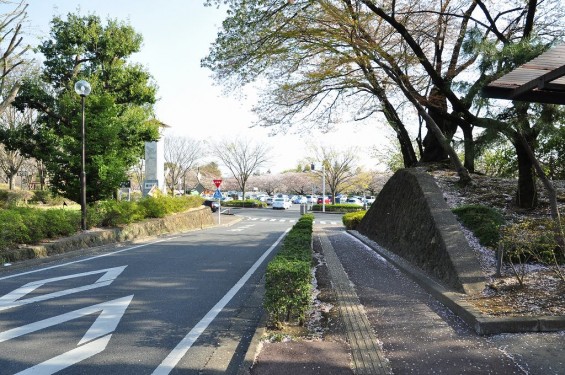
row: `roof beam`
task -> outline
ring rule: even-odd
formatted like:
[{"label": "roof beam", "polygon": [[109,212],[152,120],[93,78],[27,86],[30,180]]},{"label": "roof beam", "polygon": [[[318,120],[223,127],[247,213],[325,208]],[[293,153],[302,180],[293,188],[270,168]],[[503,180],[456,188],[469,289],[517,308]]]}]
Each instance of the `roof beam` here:
[{"label": "roof beam", "polygon": [[527,92],[531,91],[535,89],[541,90],[548,89],[550,85],[553,90],[565,90],[565,85],[558,84],[550,84],[551,81],[555,80],[564,76],[565,76],[565,65],[561,65],[560,67],[552,70],[535,79],[531,80],[512,90],[509,95],[509,99],[516,99]]}]

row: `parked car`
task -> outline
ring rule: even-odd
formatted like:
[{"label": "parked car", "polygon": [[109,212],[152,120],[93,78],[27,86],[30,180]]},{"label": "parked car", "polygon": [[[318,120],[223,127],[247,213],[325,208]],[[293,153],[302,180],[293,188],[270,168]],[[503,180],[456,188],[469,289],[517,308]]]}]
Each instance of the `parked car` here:
[{"label": "parked car", "polygon": [[321,204],[325,203],[326,204],[330,204],[331,202],[331,201],[330,197],[326,196],[324,197],[318,197],[317,200],[317,204]]},{"label": "parked car", "polygon": [[307,198],[304,196],[296,196],[294,200],[293,201],[294,204],[306,204],[307,202]]},{"label": "parked car", "polygon": [[286,209],[290,208],[292,204],[288,199],[284,198],[274,198],[272,204],[272,208],[275,209]]},{"label": "parked car", "polygon": [[268,206],[272,205],[273,203],[273,198],[271,197],[267,197],[265,201]]},{"label": "parked car", "polygon": [[344,194],[341,194],[336,196],[336,202],[334,203],[345,203],[347,199],[348,196]]},{"label": "parked car", "polygon": [[371,205],[375,200],[375,196],[365,196],[365,202],[368,204],[366,205]]},{"label": "parked car", "polygon": [[352,204],[360,206],[364,206],[364,204],[359,198],[353,197],[351,197],[347,199],[345,203],[348,204]]},{"label": "parked car", "polygon": [[217,211],[219,207],[219,203],[218,202],[213,200],[208,200],[208,199],[203,202],[203,205],[210,207],[210,208],[212,212],[216,212]]}]

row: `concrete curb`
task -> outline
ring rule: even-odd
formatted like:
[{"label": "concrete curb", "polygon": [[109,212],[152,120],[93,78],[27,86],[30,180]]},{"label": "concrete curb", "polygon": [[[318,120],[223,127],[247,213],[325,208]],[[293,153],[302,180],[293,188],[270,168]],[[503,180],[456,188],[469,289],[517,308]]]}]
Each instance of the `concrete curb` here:
[{"label": "concrete curb", "polygon": [[268,315],[265,311],[262,315],[260,320],[259,320],[257,328],[252,338],[247,350],[243,361],[238,371],[237,375],[248,375],[251,373],[251,369],[255,362],[255,360],[259,353],[262,343],[262,339],[265,334],[267,330],[266,324],[267,324]]},{"label": "concrete curb", "polygon": [[399,256],[385,249],[356,231],[349,230],[348,233],[372,249],[404,273],[463,320],[466,324],[473,328],[478,335],[487,335],[505,333],[550,332],[565,330],[565,316],[489,317],[464,300],[465,294],[451,291]]}]

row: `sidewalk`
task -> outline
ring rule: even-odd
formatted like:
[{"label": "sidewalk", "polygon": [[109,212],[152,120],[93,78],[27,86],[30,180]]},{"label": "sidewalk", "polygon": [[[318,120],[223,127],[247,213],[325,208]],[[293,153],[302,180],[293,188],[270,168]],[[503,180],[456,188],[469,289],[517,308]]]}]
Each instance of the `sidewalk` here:
[{"label": "sidewalk", "polygon": [[259,354],[251,374],[402,374],[565,374],[565,332],[542,333],[506,334],[487,336],[479,336],[457,316],[438,302],[433,296],[388,262],[372,249],[340,228],[316,228],[313,239],[321,245],[339,303],[340,315],[347,328],[345,336],[350,347],[334,342],[299,342],[266,344]]}]

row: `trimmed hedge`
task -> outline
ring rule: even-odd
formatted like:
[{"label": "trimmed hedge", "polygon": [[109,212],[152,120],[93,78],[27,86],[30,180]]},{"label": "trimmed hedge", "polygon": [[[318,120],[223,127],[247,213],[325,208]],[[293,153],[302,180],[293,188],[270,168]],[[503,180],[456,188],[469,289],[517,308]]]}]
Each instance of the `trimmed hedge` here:
[{"label": "trimmed hedge", "polygon": [[221,205],[227,207],[236,207],[257,208],[263,208],[267,207],[267,204],[258,200],[252,199],[247,199],[245,200],[235,200],[223,202],[222,201]]},{"label": "trimmed hedge", "polygon": [[283,241],[280,251],[268,265],[266,273],[266,286],[264,306],[268,313],[271,321],[276,327],[281,327],[283,323],[296,319],[301,326],[305,320],[305,316],[310,306],[311,294],[312,231],[314,217],[311,213],[302,216],[289,232]]},{"label": "trimmed hedge", "polygon": [[[80,230],[81,212],[77,210],[67,209],[41,209],[30,207],[16,207],[6,209],[0,209],[0,251],[9,249],[20,244],[38,244],[41,240],[69,236],[75,234]],[[194,196],[173,197],[165,196],[143,198],[139,202],[116,201],[103,201],[89,207],[87,211],[88,216],[87,221],[89,227],[110,227],[139,221],[149,218],[160,218],[172,213],[183,212],[190,208],[199,207],[203,201],[202,197]]]},{"label": "trimmed hedge", "polygon": [[355,212],[343,214],[342,221],[347,230],[355,230],[365,215],[367,211],[358,211],[360,212]]},{"label": "trimmed hedge", "polygon": [[[352,204],[326,204],[325,207],[325,211],[328,212],[355,212],[364,210],[364,208],[358,205]],[[313,211],[322,211],[322,204],[315,204],[312,208]]]},{"label": "trimmed hedge", "polygon": [[80,211],[73,210],[55,209],[44,210],[25,207],[18,207],[5,210],[0,210],[0,250],[5,250],[10,248],[19,244],[35,244],[44,239],[55,238],[61,236],[65,236],[72,235],[80,229],[80,221],[81,215]]}]

